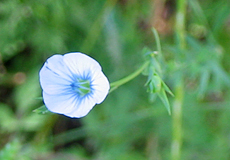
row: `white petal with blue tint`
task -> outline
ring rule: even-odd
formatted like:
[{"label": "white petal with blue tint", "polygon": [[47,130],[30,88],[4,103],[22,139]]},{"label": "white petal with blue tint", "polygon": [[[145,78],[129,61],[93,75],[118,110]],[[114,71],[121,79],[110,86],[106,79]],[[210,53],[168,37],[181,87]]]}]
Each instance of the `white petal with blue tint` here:
[{"label": "white petal with blue tint", "polygon": [[56,113],[63,114],[70,117],[82,117],[88,114],[88,113],[95,105],[100,103],[104,100],[108,93],[109,89],[109,84],[108,80],[102,71],[99,63],[90,57],[84,54],[77,52],[73,53],[68,53],[63,56],[61,55],[55,55],[49,58],[40,71],[40,80],[41,86],[43,90],[43,96],[44,102],[47,108],[52,112]]},{"label": "white petal with blue tint", "polygon": [[45,92],[43,92],[43,99],[47,108],[52,112],[61,114],[65,114],[70,112],[74,110],[77,106],[76,105],[77,97],[74,96],[74,94],[60,94],[52,95],[48,94]]},{"label": "white petal with blue tint", "polygon": [[94,99],[91,97],[86,97],[80,101],[77,101],[77,106],[79,107],[75,108],[76,109],[71,112],[66,114],[67,116],[72,117],[82,117],[88,114],[90,110],[94,107],[95,103]]},{"label": "white petal with blue tint", "polygon": [[68,70],[65,65],[64,65],[62,56],[60,55],[55,55],[50,58],[49,58],[40,71],[40,81],[42,88],[45,88],[45,90],[42,90],[49,94],[54,94],[63,92],[63,91],[69,87],[66,87],[72,83],[72,79]]},{"label": "white petal with blue tint", "polygon": [[73,75],[82,76],[82,78],[88,75],[92,76],[89,74],[94,70],[101,71],[101,68],[98,62],[86,55],[81,53],[68,53],[63,56],[63,60],[65,64]]},{"label": "white petal with blue tint", "polygon": [[110,86],[108,81],[106,77],[102,75],[104,74],[102,72],[100,73],[94,74],[92,81],[92,87],[94,90],[93,95],[92,95],[94,98],[96,103],[99,104],[104,100],[108,93],[103,91],[108,90],[109,90],[109,86]]}]

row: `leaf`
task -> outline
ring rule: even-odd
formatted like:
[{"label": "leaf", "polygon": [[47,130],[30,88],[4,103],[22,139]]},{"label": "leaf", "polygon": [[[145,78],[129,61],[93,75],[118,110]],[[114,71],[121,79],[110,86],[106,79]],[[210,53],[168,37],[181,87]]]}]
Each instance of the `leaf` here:
[{"label": "leaf", "polygon": [[164,89],[160,89],[162,90],[156,94],[158,95],[165,106],[169,114],[170,115],[171,115],[171,111],[170,106],[166,93]]},{"label": "leaf", "polygon": [[209,82],[210,76],[210,71],[206,69],[206,70],[203,71],[200,78],[200,82],[198,92],[198,96],[201,100],[203,98]]},{"label": "leaf", "polygon": [[53,112],[51,112],[47,109],[45,105],[44,105],[32,111],[38,114],[44,114],[42,115],[46,114],[50,114]]},{"label": "leaf", "polygon": [[154,86],[153,94],[154,93],[160,92],[161,88],[162,84],[161,86],[162,82],[162,81],[160,77],[156,74],[155,74],[152,79],[152,82]]},{"label": "leaf", "polygon": [[171,96],[175,96],[174,95],[167,85],[162,81],[162,83],[164,90],[170,94]]}]

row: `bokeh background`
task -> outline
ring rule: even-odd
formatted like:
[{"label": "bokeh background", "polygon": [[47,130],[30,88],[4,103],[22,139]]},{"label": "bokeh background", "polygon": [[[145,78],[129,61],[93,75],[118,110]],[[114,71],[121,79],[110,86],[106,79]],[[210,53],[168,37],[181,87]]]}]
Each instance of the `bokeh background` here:
[{"label": "bokeh background", "polygon": [[[230,78],[230,1],[226,0],[111,0],[99,0],[95,1],[79,0],[0,0],[0,160],[60,160],[64,159],[73,160],[128,160],[163,160],[167,159],[200,160],[225,160],[230,159]],[[177,112],[175,108],[171,117],[158,97],[153,100],[146,91],[145,83],[147,78],[141,75],[109,94],[105,101],[101,104],[96,106],[86,117],[79,119],[73,119],[60,115],[49,114],[45,115],[35,114],[33,110],[43,105],[41,95],[38,73],[46,59],[54,54],[63,54],[69,52],[78,51],[88,54],[99,62],[110,82],[113,82],[132,73],[144,62],[143,50],[144,46],[156,51],[156,41],[150,28],[155,27],[159,34],[162,47],[162,53],[165,61],[162,67],[164,71],[163,78],[176,97],[169,96],[169,100],[173,110],[178,99],[182,103],[182,112],[178,114],[179,120],[174,116]],[[179,149],[178,157],[173,155],[174,146],[172,145],[174,139],[179,140],[181,145]],[[186,16],[182,24],[185,28],[180,29],[180,16]],[[178,94],[178,85],[183,87]]]}]

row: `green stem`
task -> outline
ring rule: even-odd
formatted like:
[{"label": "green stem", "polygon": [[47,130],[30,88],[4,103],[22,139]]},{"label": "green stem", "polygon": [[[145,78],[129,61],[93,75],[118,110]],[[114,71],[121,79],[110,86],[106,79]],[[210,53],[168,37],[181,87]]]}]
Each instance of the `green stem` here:
[{"label": "green stem", "polygon": [[[183,133],[182,124],[182,114],[184,94],[184,87],[183,76],[181,73],[177,78],[176,82],[175,91],[175,99],[173,104],[172,117],[172,145],[171,152],[172,160],[179,160],[181,159],[182,139],[182,131]],[[182,52],[185,51],[186,46],[185,27],[185,20],[186,12],[187,0],[177,0],[177,7],[176,20],[175,29],[179,45],[179,49],[182,51],[178,54],[184,53]],[[178,55],[179,57],[183,57],[183,55]]]},{"label": "green stem", "polygon": [[175,29],[177,36],[179,44],[180,49],[184,50],[186,46],[185,29],[185,18],[186,12],[187,0],[177,0],[177,7],[176,20]]},{"label": "green stem", "polygon": [[149,61],[148,61],[144,63],[141,67],[131,74],[126,77],[123,78],[119,80],[112,83],[110,83],[110,88],[111,86],[110,92],[114,91],[116,89],[120,86],[128,82],[136,77],[143,72],[144,69],[149,65]]},{"label": "green stem", "polygon": [[184,95],[184,87],[182,78],[179,78],[182,80],[178,82],[175,88],[175,99],[173,104],[172,117],[172,151],[171,149],[172,155],[172,160],[178,160],[181,158],[181,154],[182,136],[182,111]]}]

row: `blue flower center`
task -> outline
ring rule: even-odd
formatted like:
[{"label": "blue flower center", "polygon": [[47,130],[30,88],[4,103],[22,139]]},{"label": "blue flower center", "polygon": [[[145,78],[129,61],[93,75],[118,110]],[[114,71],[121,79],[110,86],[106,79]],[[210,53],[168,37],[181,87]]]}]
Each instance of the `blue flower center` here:
[{"label": "blue flower center", "polygon": [[90,82],[89,80],[77,79],[77,81],[71,85],[72,89],[82,97],[91,92],[91,87]]}]

